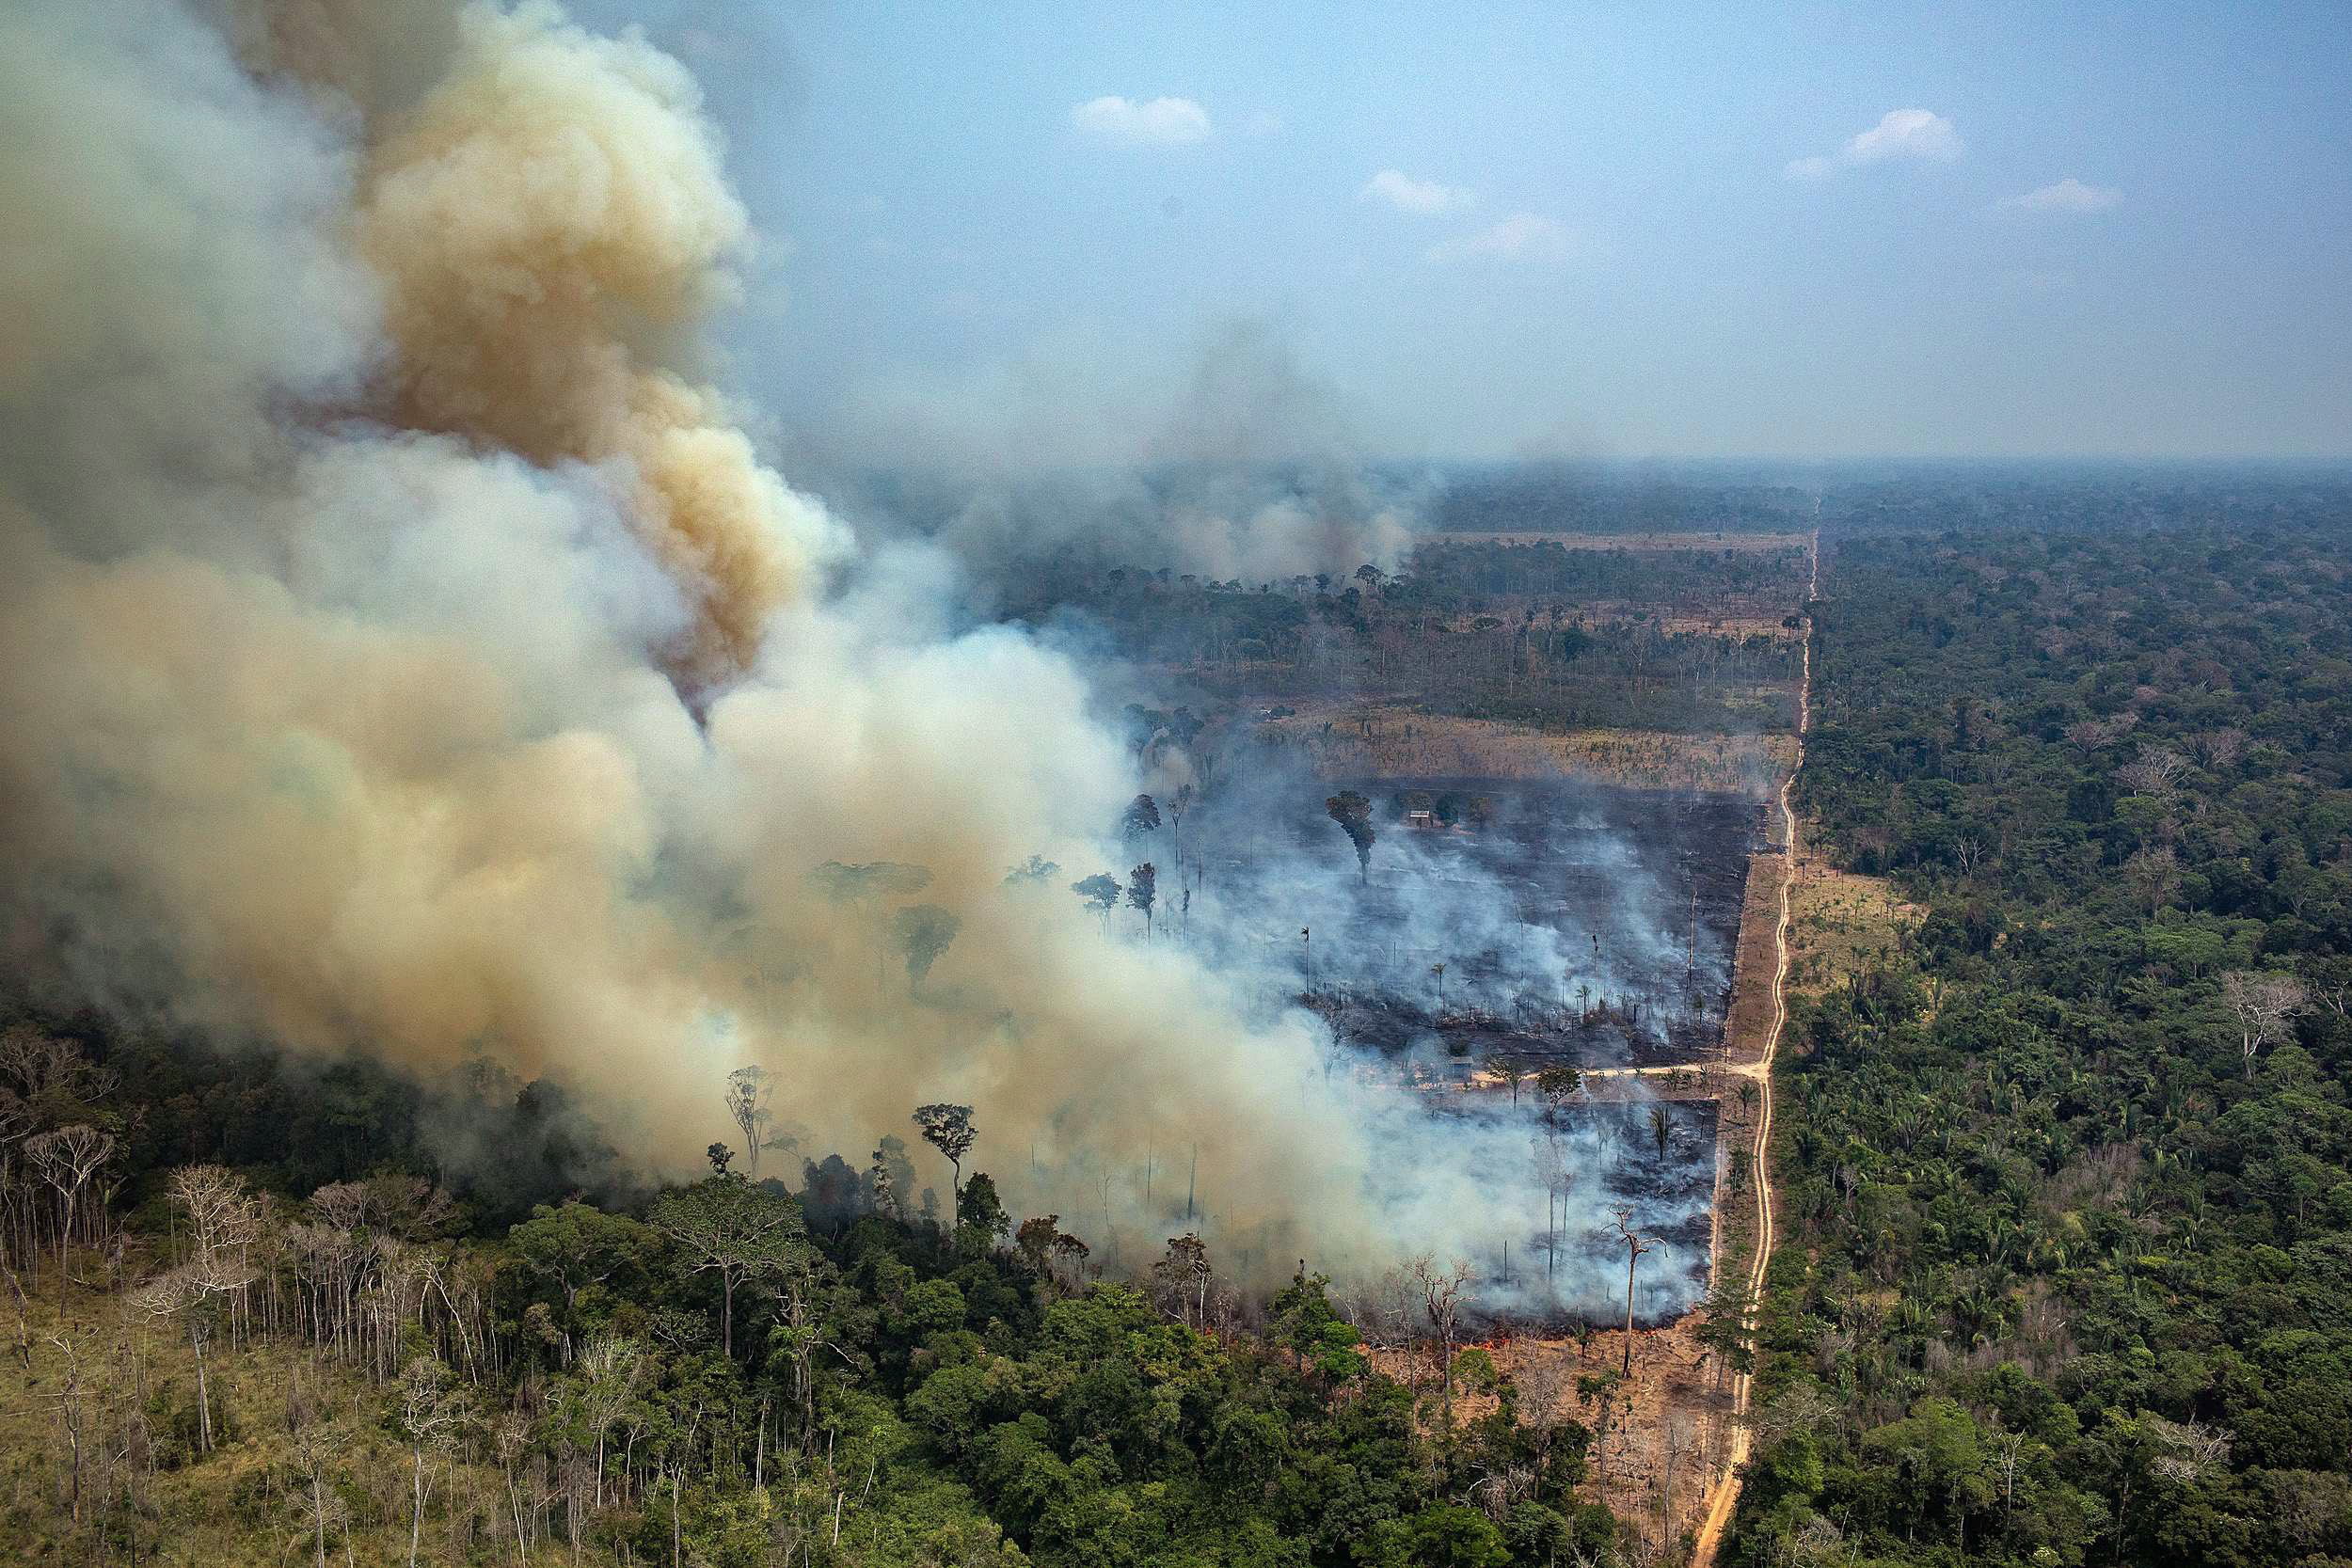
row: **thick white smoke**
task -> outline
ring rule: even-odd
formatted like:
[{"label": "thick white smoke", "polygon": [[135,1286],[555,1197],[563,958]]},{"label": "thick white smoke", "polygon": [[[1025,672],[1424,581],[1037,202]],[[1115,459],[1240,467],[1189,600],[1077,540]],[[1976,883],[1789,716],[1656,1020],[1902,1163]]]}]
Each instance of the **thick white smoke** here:
[{"label": "thick white smoke", "polygon": [[[325,2],[213,24],[169,0],[0,9],[0,205],[17,217],[0,289],[0,954],[11,982],[51,998],[317,1053],[367,1051],[423,1070],[482,1053],[584,1086],[650,1164],[680,1170],[724,1127],[719,1085],[747,1062],[775,1073],[778,1112],[853,1158],[926,1100],[969,1101],[1011,1201],[1146,1247],[1167,1233],[1168,1185],[1144,1208],[1139,1150],[1194,1149],[1226,1254],[1363,1270],[1417,1248],[1484,1256],[1538,1208],[1480,1140],[1452,1144],[1403,1100],[1323,1070],[1317,1026],[1303,1013],[1263,1016],[1178,949],[1103,938],[1060,888],[1007,889],[1005,869],[1037,853],[1079,871],[1117,862],[1098,839],[1137,784],[1073,663],[1009,630],[943,635],[940,562],[903,550],[840,582],[841,527],[771,471],[692,368],[695,334],[751,239],[684,71],[639,40],[591,39],[548,5],[388,8]],[[961,930],[914,995],[886,933],[902,897],[835,904],[809,878],[826,861],[917,863]]]}]

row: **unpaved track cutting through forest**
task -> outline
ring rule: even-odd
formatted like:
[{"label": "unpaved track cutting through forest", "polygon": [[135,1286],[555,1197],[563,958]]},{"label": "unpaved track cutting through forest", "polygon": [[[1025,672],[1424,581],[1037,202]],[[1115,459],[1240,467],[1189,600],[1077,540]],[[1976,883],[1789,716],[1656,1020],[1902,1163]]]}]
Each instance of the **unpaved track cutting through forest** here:
[{"label": "unpaved track cutting through forest", "polygon": [[[1774,1205],[1769,1157],[1774,1101],[1771,1070],[1787,1021],[1787,986],[1790,958],[1788,941],[1793,887],[1797,873],[1797,823],[1791,800],[1795,777],[1803,766],[1809,714],[1812,626],[1809,611],[1805,612],[1795,758],[1777,796],[1784,825],[1784,862],[1774,934],[1773,1012],[1764,1047],[1752,1073],[1760,1085],[1760,1105],[1751,1156],[1757,1199],[1757,1231],[1747,1279],[1751,1309],[1742,1326],[1753,1333],[1774,1243]],[[1692,1568],[1711,1568],[1740,1490],[1740,1469],[1749,1454],[1752,1438],[1747,1419],[1754,1374],[1743,1370],[1733,1379],[1733,1425],[1724,1471],[1716,1483],[1694,1546]],[[1819,595],[1819,526],[1811,533],[1807,606]]]}]

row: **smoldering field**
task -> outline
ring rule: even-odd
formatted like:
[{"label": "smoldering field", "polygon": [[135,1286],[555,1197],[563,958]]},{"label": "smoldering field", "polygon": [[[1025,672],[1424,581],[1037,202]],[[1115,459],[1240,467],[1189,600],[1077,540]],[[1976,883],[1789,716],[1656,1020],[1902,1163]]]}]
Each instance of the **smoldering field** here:
[{"label": "smoldering field", "polygon": [[[1503,1053],[1534,1066],[1617,1067],[1694,1061],[1720,1045],[1749,858],[1761,805],[1734,796],[1607,787],[1581,782],[1401,777],[1317,781],[1285,769],[1232,777],[1187,820],[1193,856],[1181,879],[1202,914],[1201,932],[1219,967],[1253,969],[1306,998],[1346,1039],[1388,1052],[1438,1053],[1460,1058]],[[1360,868],[1325,802],[1343,789],[1368,800],[1376,838]]]},{"label": "smoldering field", "polygon": [[[1721,1039],[1757,803],[1731,797],[1614,788],[1580,783],[1468,779],[1315,780],[1242,736],[1230,737],[1212,772],[1222,782],[1192,810],[1128,847],[1159,862],[1158,942],[1183,944],[1221,974],[1248,977],[1248,1005],[1262,1012],[1307,1006],[1328,1035],[1326,1072],[1372,1085],[1417,1085],[1429,1120],[1399,1127],[1386,1141],[1393,1205],[1406,1205],[1418,1172],[1465,1169],[1491,1223],[1471,1261],[1485,1307],[1525,1319],[1606,1318],[1624,1309],[1624,1245],[1616,1217],[1659,1243],[1637,1270],[1636,1309],[1646,1322],[1677,1316],[1705,1292],[1715,1156],[1712,1106],[1649,1100],[1637,1078],[1612,1084],[1622,1101],[1546,1105],[1531,1077],[1547,1065],[1607,1068],[1695,1062],[1712,1055]],[[1361,864],[1326,802],[1344,789],[1368,800],[1374,837]],[[1532,1075],[1519,1091],[1457,1092],[1474,1072],[1508,1060]],[[1119,918],[1140,937],[1142,918],[1128,909]]]},{"label": "smoldering field", "polygon": [[[777,1109],[820,1147],[863,1151],[930,1100],[975,1106],[979,1151],[1015,1210],[1099,1222],[1133,1257],[1182,1217],[1134,1151],[1193,1149],[1219,1265],[1271,1277],[1297,1259],[1366,1280],[1414,1254],[1498,1258],[1552,1195],[1523,1117],[1435,1115],[1411,1092],[1331,1067],[1327,1029],[1237,955],[1104,933],[1057,889],[1007,888],[1005,870],[1036,854],[1068,867],[1127,863],[1110,826],[1144,778],[1101,715],[1099,671],[1023,632],[969,622],[959,558],[901,536],[883,548],[771,468],[701,367],[755,238],[690,75],[638,37],[592,37],[550,5],[103,2],[0,9],[0,203],[18,217],[0,294],[0,954],[8,990],[36,1006],[321,1057],[367,1052],[425,1078],[477,1056],[567,1082],[646,1167],[682,1175],[726,1128],[720,1087],[744,1064],[774,1073]],[[876,974],[899,911],[919,902],[955,929],[929,974]],[[810,881],[825,862],[922,866],[920,893],[837,903]],[[1570,1182],[1574,1230],[1603,1229],[1605,1188]],[[1562,1299],[1611,1300],[1622,1282],[1577,1265]],[[1614,1168],[1596,1132],[1567,1154],[1579,1171]]]}]

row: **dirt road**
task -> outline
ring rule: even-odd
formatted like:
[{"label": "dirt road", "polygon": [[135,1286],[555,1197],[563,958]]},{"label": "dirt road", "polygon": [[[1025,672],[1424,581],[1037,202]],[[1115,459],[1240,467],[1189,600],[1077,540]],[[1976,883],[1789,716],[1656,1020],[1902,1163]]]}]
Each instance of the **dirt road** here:
[{"label": "dirt road", "polygon": [[[1771,1069],[1786,1024],[1791,899],[1797,870],[1797,823],[1791,797],[1797,770],[1803,764],[1805,735],[1809,727],[1811,623],[1806,615],[1799,699],[1796,761],[1777,795],[1785,833],[1785,858],[1774,935],[1773,1013],[1760,1058],[1748,1071],[1759,1083],[1761,1094],[1750,1164],[1756,1176],[1757,1231],[1747,1281],[1752,1304],[1759,1302],[1774,1246],[1774,1198],[1769,1161],[1774,1105]],[[1733,1425],[1724,1471],[1713,1490],[1694,1547],[1692,1568],[1712,1568],[1740,1491],[1740,1470],[1753,1441],[1747,1419],[1754,1374],[1740,1371],[1732,1382]],[[1812,533],[1808,604],[1819,595],[1819,528]],[[1754,1327],[1752,1305],[1748,1328]]]}]

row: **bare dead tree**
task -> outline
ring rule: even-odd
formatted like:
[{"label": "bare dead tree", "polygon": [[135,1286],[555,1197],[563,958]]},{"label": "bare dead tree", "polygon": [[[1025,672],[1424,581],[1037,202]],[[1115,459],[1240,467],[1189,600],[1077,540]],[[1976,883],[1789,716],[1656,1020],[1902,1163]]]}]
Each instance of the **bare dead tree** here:
[{"label": "bare dead tree", "polygon": [[2352,970],[2338,966],[2329,973],[2312,976],[2307,980],[2313,997],[2340,1019],[2352,1015]]},{"label": "bare dead tree", "polygon": [[1547,1191],[1548,1210],[1545,1241],[1548,1282],[1555,1278],[1559,1234],[1565,1229],[1567,1196],[1572,1185],[1574,1170],[1557,1125],[1547,1125],[1541,1135],[1532,1140],[1537,1170]]},{"label": "bare dead tree", "polygon": [[724,1099],[728,1114],[742,1132],[751,1180],[757,1180],[760,1154],[768,1126],[772,1118],[768,1107],[771,1090],[769,1072],[755,1065],[734,1069],[727,1077]]},{"label": "bare dead tree", "polygon": [[2137,902],[2152,915],[2172,901],[2179,884],[2178,856],[2169,845],[2140,848],[2125,861],[2122,870]]},{"label": "bare dead tree", "polygon": [[2186,759],[2166,747],[2143,743],[2134,760],[2120,767],[2116,772],[2116,778],[2134,793],[2149,795],[2169,805],[2178,797],[2183,777],[2188,769]]},{"label": "bare dead tree", "polygon": [[1663,1449],[1660,1499],[1660,1520],[1661,1539],[1672,1539],[1674,1532],[1673,1498],[1676,1471],[1678,1462],[1697,1452],[1699,1447],[1696,1435],[1687,1421],[1679,1418],[1668,1420]]},{"label": "bare dead tree", "polygon": [[1184,816],[1192,806],[1196,798],[1196,788],[1190,784],[1184,784],[1176,789],[1167,801],[1167,811],[1173,824],[1175,862],[1181,883],[1184,866],[1182,837],[1182,823]]},{"label": "bare dead tree", "polygon": [[2251,1081],[2260,1048],[2282,1037],[2288,1023],[2309,1007],[2310,990],[2305,982],[2293,975],[2272,972],[2232,971],[2220,976],[2221,1000],[2240,1028],[2246,1079]]},{"label": "bare dead tree", "polygon": [[34,1132],[44,1119],[58,1121],[82,1119],[118,1085],[119,1075],[87,1060],[73,1042],[22,1023],[0,1032],[0,1144]]},{"label": "bare dead tree", "polygon": [[263,1209],[242,1177],[219,1165],[199,1164],[175,1169],[169,1180],[169,1195],[188,1218],[193,1251],[184,1261],[144,1286],[135,1303],[156,1318],[181,1317],[186,1325],[198,1371],[199,1452],[211,1452],[214,1440],[206,1345],[211,1337],[213,1311],[218,1301],[243,1291],[257,1275],[249,1255],[261,1230]]},{"label": "bare dead tree", "polygon": [[2000,1480],[2005,1512],[2013,1507],[2015,1482],[2023,1470],[2028,1440],[2024,1433],[2003,1431],[1994,1435],[1990,1445],[1994,1473]]},{"label": "bare dead tree", "polygon": [[1420,1291],[1424,1316],[1437,1343],[1442,1412],[1450,1423],[1454,1345],[1458,1335],[1462,1295],[1472,1274],[1469,1262],[1457,1259],[1442,1265],[1424,1253],[1408,1263],[1408,1274]]},{"label": "bare dead tree", "polygon": [[62,1371],[51,1398],[56,1407],[69,1455],[72,1519],[77,1527],[81,1522],[85,1455],[88,1419],[87,1390],[83,1380],[79,1355],[72,1339],[54,1332],[47,1337],[62,1356]]},{"label": "bare dead tree", "polygon": [[425,1456],[427,1448],[442,1449],[452,1444],[458,1430],[472,1418],[465,1389],[458,1386],[448,1368],[428,1354],[413,1358],[404,1371],[399,1420],[412,1446],[412,1512],[409,1568],[416,1568],[420,1546],[421,1513],[427,1497]]},{"label": "bare dead tree", "polygon": [[2234,1440],[2228,1429],[2209,1428],[2199,1422],[2176,1423],[2159,1416],[2147,1416],[2148,1430],[2159,1451],[2150,1466],[2158,1474],[2184,1485],[2192,1484],[2226,1464]]},{"label": "bare dead tree", "polygon": [[2210,770],[2229,768],[2244,753],[2249,738],[2245,731],[2234,725],[2199,735],[2193,744],[2201,762]]},{"label": "bare dead tree", "polygon": [[59,1288],[61,1301],[65,1285],[66,1257],[82,1192],[118,1147],[114,1134],[87,1124],[74,1124],[26,1138],[24,1147],[28,1160],[43,1180],[58,1194],[61,1212],[58,1238]]},{"label": "bare dead tree", "polygon": [[326,1568],[326,1541],[330,1523],[348,1529],[347,1513],[339,1494],[326,1486],[327,1472],[349,1437],[340,1424],[324,1416],[299,1379],[289,1386],[286,1418],[295,1467],[308,1483],[310,1497],[306,1512],[315,1542],[315,1568]]},{"label": "bare dead tree", "polygon": [[1616,1228],[1628,1251],[1628,1273],[1626,1335],[1623,1363],[1620,1373],[1629,1378],[1635,1318],[1635,1273],[1639,1259],[1658,1245],[1658,1238],[1640,1236],[1632,1225],[1632,1209],[1621,1206],[1613,1212]]}]

